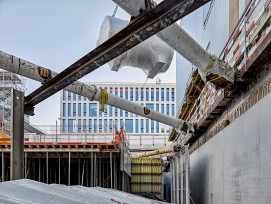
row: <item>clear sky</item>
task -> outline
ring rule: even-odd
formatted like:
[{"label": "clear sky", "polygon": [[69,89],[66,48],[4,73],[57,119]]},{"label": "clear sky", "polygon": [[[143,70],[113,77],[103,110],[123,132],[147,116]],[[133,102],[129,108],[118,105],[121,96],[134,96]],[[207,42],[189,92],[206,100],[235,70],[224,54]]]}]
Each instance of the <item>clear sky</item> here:
[{"label": "clear sky", "polygon": [[[10,0],[0,0],[0,50],[24,59],[41,66],[46,67],[56,72],[60,72],[95,48],[99,33],[100,27],[105,16],[114,14],[115,4],[109,0]],[[146,80],[146,75],[140,70],[135,68],[125,67],[118,72],[112,72],[107,64],[79,80],[85,82],[124,82],[139,82],[144,83]],[[58,93],[46,100],[36,106],[35,111],[36,115],[30,118],[31,123],[38,125],[49,125],[54,124],[60,113],[60,100],[59,93]],[[175,83],[176,65],[175,56],[172,63],[168,71],[164,74],[159,75],[154,79],[146,82],[154,82],[158,76],[161,79],[162,83],[171,82]],[[30,93],[40,86],[40,84],[31,80],[27,80],[26,85],[26,95]],[[131,17],[119,8],[117,12],[116,17],[127,20]]]}]

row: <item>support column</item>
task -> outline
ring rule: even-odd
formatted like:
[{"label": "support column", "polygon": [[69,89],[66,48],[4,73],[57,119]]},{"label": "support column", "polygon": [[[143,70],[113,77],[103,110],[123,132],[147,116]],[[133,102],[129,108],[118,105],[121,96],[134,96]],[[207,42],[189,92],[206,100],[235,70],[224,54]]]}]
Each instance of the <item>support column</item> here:
[{"label": "support column", "polygon": [[48,185],[49,181],[49,176],[48,169],[49,171],[48,165],[49,167],[48,158],[48,152],[46,152],[46,182]]},{"label": "support column", "polygon": [[81,175],[81,164],[80,160],[81,162],[80,157],[79,155],[78,160],[78,185],[80,185],[81,181],[80,183]]},{"label": "support column", "polygon": [[112,168],[112,152],[110,152],[110,173],[111,187],[112,190],[113,186],[113,180],[112,175],[113,177]]},{"label": "support column", "polygon": [[61,181],[61,159],[59,154],[58,170],[58,182],[60,185]]},{"label": "support column", "polygon": [[3,183],[5,180],[5,163],[4,152],[2,152],[2,179],[1,179]]},{"label": "support column", "polygon": [[27,160],[27,152],[25,152],[24,155],[25,155],[25,159],[24,166],[25,174],[24,178],[27,179],[27,167],[28,169]]},{"label": "support column", "polygon": [[68,164],[68,186],[70,186],[70,170],[71,166],[70,162],[71,158],[71,154],[69,151],[69,156],[68,161],[69,159]]},{"label": "support column", "polygon": [[[39,170],[39,176],[38,178],[40,183],[41,182],[41,158],[39,157],[39,169],[38,169]],[[40,156],[40,155],[39,155]]]},{"label": "support column", "polygon": [[23,168],[24,164],[24,92],[19,91],[14,89],[12,89],[12,97],[11,118],[11,143],[10,164],[10,176],[11,180],[23,179],[24,175],[24,173]]},{"label": "support column", "polygon": [[190,187],[189,172],[190,165],[189,156],[189,152],[188,145],[186,145],[185,148],[185,175],[186,179],[185,177],[186,183],[186,204],[190,204]]}]

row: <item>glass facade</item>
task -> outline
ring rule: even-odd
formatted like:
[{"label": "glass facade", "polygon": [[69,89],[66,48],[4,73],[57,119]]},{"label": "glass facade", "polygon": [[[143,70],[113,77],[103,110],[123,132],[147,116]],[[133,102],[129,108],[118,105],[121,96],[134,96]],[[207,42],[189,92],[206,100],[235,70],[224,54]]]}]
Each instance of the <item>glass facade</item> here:
[{"label": "glass facade", "polygon": [[125,122],[125,129],[127,133],[132,133],[133,131],[133,120],[131,119],[126,119]]},{"label": "glass facade", "polygon": [[[86,98],[70,92],[64,91],[61,95],[62,106],[61,113],[62,118],[61,122],[63,126],[62,131],[70,133],[106,133],[111,134],[115,132],[115,127],[118,131],[123,126],[127,134],[128,133],[155,133],[162,134],[163,130],[165,133],[169,128],[165,125],[155,121],[130,112],[130,115],[128,111],[105,104],[104,114],[99,109],[99,103],[94,101],[90,101]],[[109,92],[130,101],[134,101],[150,109],[175,117],[175,88],[173,85],[167,86],[163,84],[154,84],[150,86],[147,84],[141,84],[137,86],[132,86],[124,84],[117,87],[114,85],[110,86],[98,85],[98,87],[102,87],[109,90]]]},{"label": "glass facade", "polygon": [[81,103],[78,103],[78,116],[81,117]]},{"label": "glass facade", "polygon": [[97,116],[97,104],[95,103],[90,103],[89,106],[89,115],[90,117],[94,117]]}]

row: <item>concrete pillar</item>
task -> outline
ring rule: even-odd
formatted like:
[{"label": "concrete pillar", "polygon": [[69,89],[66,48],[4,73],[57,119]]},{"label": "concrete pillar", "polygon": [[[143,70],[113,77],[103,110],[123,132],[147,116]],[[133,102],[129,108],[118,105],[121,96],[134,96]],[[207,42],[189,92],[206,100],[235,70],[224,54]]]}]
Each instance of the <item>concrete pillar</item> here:
[{"label": "concrete pillar", "polygon": [[24,165],[24,112],[24,92],[19,91],[14,89],[12,89],[12,98],[11,119],[11,139],[10,170],[10,176],[11,180],[23,179],[24,175],[23,167]]}]

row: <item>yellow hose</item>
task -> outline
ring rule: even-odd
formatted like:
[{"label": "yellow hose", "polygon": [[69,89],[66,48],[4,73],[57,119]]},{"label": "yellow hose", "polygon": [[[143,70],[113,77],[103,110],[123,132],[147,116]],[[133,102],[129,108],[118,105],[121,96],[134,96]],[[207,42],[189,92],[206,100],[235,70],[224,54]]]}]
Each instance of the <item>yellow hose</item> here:
[{"label": "yellow hose", "polygon": [[100,101],[101,109],[100,109],[103,113],[104,111],[104,104],[106,104],[108,99],[108,94],[106,90],[104,89],[103,88],[100,92]]}]

